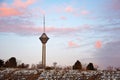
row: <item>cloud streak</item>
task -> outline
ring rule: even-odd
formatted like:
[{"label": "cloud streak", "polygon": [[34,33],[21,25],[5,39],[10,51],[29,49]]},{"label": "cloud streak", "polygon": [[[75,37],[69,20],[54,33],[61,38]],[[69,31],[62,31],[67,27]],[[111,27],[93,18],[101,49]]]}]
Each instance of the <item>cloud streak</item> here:
[{"label": "cloud streak", "polygon": [[20,0],[14,0],[12,4],[9,4],[2,2],[0,6],[0,17],[5,17],[14,16],[18,16],[23,15],[27,13],[28,14],[26,11],[29,11],[27,10],[29,6],[36,2],[36,0],[28,0],[24,1]]},{"label": "cloud streak", "polygon": [[[20,26],[18,25],[13,25],[7,26],[9,25],[5,26],[0,26],[0,32],[9,33],[23,34],[29,35],[43,32],[43,28],[41,27],[36,27],[25,25]],[[50,27],[46,27],[46,32],[51,33],[56,33],[61,34],[72,33],[80,31],[80,29],[76,28],[64,28]]]},{"label": "cloud streak", "polygon": [[69,41],[68,44],[69,49],[70,48],[75,48],[80,46],[76,43],[72,41]]},{"label": "cloud streak", "polygon": [[23,13],[18,10],[18,9],[6,7],[2,7],[2,9],[0,6],[0,15],[1,17],[14,16],[22,15]]},{"label": "cloud streak", "polygon": [[13,4],[11,5],[14,7],[23,8],[27,8],[31,5],[37,1],[35,0],[24,0],[26,1],[18,0],[14,0]]},{"label": "cloud streak", "polygon": [[17,8],[10,6],[6,3],[1,3],[0,8],[0,16],[2,17],[15,16],[23,14],[22,13],[22,12],[17,9]]}]

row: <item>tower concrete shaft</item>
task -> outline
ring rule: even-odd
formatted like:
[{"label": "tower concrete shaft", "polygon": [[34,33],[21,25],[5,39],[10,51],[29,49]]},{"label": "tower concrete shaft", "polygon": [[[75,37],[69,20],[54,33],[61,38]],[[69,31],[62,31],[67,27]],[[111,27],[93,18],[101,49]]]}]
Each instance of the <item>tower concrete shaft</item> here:
[{"label": "tower concrete shaft", "polygon": [[45,70],[46,64],[46,44],[42,44],[42,66]]}]

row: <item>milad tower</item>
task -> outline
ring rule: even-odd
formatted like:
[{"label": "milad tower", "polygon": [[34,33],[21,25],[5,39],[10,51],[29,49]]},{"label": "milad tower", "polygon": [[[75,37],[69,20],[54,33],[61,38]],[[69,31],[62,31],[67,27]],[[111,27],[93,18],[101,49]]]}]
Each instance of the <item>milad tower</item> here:
[{"label": "milad tower", "polygon": [[49,39],[50,38],[46,35],[45,30],[45,15],[43,18],[43,33],[39,38],[42,43],[42,68],[45,69],[46,65],[46,44]]}]

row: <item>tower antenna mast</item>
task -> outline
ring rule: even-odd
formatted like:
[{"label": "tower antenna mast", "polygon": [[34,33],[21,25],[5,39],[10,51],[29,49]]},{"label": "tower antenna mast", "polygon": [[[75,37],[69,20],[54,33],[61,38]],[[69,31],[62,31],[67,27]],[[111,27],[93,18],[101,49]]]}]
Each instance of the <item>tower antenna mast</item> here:
[{"label": "tower antenna mast", "polygon": [[45,34],[45,16],[44,14],[43,17],[43,28],[44,30],[43,30]]}]

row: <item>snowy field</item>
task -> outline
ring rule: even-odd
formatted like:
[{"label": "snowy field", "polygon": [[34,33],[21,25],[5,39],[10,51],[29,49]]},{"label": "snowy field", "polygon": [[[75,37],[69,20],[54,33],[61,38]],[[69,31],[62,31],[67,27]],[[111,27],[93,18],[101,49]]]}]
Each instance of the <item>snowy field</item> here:
[{"label": "snowy field", "polygon": [[0,80],[120,80],[120,71],[86,71],[70,70],[50,70],[34,69],[19,69],[7,68],[5,69],[1,69],[0,72]]}]

